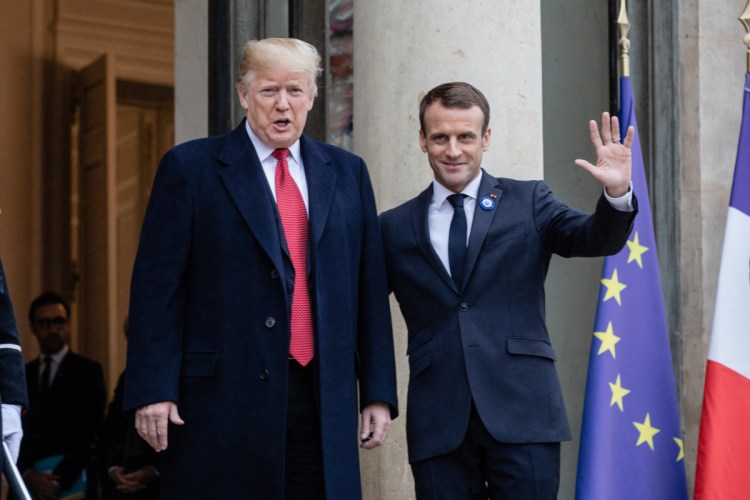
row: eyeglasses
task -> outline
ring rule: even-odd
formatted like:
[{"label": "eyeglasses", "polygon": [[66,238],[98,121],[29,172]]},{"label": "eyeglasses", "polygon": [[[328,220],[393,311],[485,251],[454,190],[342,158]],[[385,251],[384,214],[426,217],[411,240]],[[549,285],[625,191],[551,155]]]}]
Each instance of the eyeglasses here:
[{"label": "eyeglasses", "polygon": [[61,316],[50,318],[40,318],[36,319],[35,324],[37,328],[44,329],[48,329],[52,326],[59,328],[66,325],[68,323],[68,319]]}]

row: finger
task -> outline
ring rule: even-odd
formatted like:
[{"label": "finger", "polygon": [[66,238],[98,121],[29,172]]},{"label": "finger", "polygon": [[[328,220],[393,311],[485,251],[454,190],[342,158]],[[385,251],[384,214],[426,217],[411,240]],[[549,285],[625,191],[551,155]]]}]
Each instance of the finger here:
[{"label": "finger", "polygon": [[385,421],[381,422],[376,422],[375,427],[373,434],[372,441],[374,445],[373,447],[382,445],[385,441],[387,436],[390,424],[390,421]]},{"label": "finger", "polygon": [[362,416],[362,423],[360,437],[361,441],[364,443],[371,439],[371,416],[368,412],[364,412]]},{"label": "finger", "polygon": [[592,143],[596,151],[597,149],[602,146],[602,141],[599,133],[598,126],[597,122],[594,120],[590,120],[589,125],[589,129]]},{"label": "finger", "polygon": [[591,174],[594,175],[597,168],[596,166],[585,160],[581,159],[575,159],[574,163]]},{"label": "finger", "polygon": [[163,418],[159,418],[155,423],[155,429],[156,439],[158,443],[160,452],[166,449],[168,444],[167,433],[168,435],[168,425],[169,419],[165,417]]},{"label": "finger", "polygon": [[170,408],[169,417],[170,422],[176,425],[183,425],[184,423],[179,414],[178,411],[176,404],[172,404]]},{"label": "finger", "polygon": [[606,111],[602,113],[602,132],[601,130],[603,142],[606,145],[611,142],[613,138],[612,134],[610,114]]},{"label": "finger", "polygon": [[627,130],[626,136],[624,140],[623,141],[623,145],[627,147],[628,148],[630,148],[634,139],[635,130],[633,126],[629,126]]},{"label": "finger", "polygon": [[621,138],[620,126],[619,125],[619,120],[617,116],[613,116],[611,119],[611,128],[612,138],[613,142],[619,142]]}]

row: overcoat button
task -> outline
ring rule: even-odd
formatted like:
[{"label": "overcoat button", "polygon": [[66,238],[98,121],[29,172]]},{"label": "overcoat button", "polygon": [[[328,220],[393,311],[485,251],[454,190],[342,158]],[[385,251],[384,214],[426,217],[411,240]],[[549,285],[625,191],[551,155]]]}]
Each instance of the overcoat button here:
[{"label": "overcoat button", "polygon": [[259,376],[260,380],[265,381],[269,378],[269,371],[266,369],[264,369],[260,372]]},{"label": "overcoat button", "polygon": [[280,278],[279,277],[279,274],[277,270],[275,269],[273,269],[270,274],[271,278],[276,279]]},{"label": "overcoat button", "polygon": [[459,310],[460,312],[464,312],[468,311],[469,307],[467,303],[463,303],[462,301],[459,306]]},{"label": "overcoat button", "polygon": [[275,318],[272,317],[268,317],[265,321],[265,326],[270,329],[271,328],[272,328],[275,326],[276,322]]}]

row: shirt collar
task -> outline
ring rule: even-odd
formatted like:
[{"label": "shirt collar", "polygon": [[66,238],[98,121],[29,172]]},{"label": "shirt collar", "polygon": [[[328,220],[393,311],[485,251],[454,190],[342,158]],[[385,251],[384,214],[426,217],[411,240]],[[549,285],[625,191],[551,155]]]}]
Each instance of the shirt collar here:
[{"label": "shirt collar", "polygon": [[[246,127],[245,127],[249,137],[261,162],[264,162],[273,152],[275,148],[270,147],[261,141],[254,133],[250,127],[247,119],[245,122]],[[301,149],[299,139],[289,147],[290,155],[295,162],[301,165],[300,153]]]},{"label": "shirt collar", "polygon": [[[69,347],[67,344],[59,351],[49,356],[55,365],[59,365],[64,357],[66,356],[69,351]],[[44,363],[44,359],[46,355],[40,353],[40,361],[43,366]]]},{"label": "shirt collar", "polygon": [[[455,193],[444,186],[434,179],[433,180],[433,193],[432,202],[436,207],[440,207],[446,202],[447,197]],[[471,181],[466,186],[460,193],[467,195],[470,198],[476,200],[482,176],[482,171],[480,170],[479,174]]]}]

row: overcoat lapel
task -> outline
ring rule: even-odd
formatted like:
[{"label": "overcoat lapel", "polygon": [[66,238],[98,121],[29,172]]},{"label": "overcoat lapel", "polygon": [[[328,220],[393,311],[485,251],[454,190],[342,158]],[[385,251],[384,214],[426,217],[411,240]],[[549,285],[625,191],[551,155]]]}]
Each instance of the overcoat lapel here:
[{"label": "overcoat lapel", "polygon": [[428,212],[433,193],[432,184],[417,197],[417,202],[413,211],[412,209],[412,225],[418,245],[427,260],[436,272],[453,291],[458,292],[458,288],[435,251],[430,239],[428,221]]},{"label": "overcoat lapel", "polygon": [[[464,272],[464,285],[468,282],[481,250],[485,239],[491,224],[498,210],[499,204],[502,194],[498,181],[493,177],[482,171],[482,178],[478,192],[471,231],[468,244],[466,260],[466,266]],[[492,208],[488,210],[481,207],[480,202],[485,197],[495,202]]]},{"label": "overcoat lapel", "polygon": [[258,157],[246,132],[244,119],[242,124],[229,134],[224,148],[219,156],[219,160],[227,166],[218,172],[223,183],[252,233],[271,260],[279,273],[284,274],[284,268],[281,249],[287,247],[280,240],[275,205]]},{"label": "overcoat lapel", "polygon": [[311,249],[316,249],[323,233],[333,200],[337,182],[337,174],[330,166],[331,160],[313,140],[303,135],[301,139],[301,152],[308,189],[310,233],[311,237]]}]

